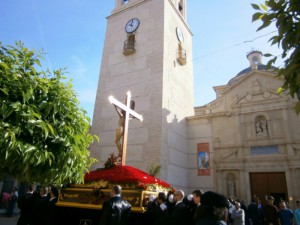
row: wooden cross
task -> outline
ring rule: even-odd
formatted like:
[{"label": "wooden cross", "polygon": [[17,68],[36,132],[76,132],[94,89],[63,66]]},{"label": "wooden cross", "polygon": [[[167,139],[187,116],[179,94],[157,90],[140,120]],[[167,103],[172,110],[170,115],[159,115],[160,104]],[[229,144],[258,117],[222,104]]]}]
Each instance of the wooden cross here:
[{"label": "wooden cross", "polygon": [[[119,151],[119,155],[121,158],[121,165],[124,166],[126,161],[127,141],[128,133],[128,129],[129,119],[134,118],[138,119],[143,122],[143,116],[139,114],[134,111],[130,106],[131,102],[135,103],[131,100],[131,94],[128,90],[127,95],[125,100],[125,104],[122,103],[117,100],[112,96],[108,97],[111,104],[113,104],[117,111],[120,117],[119,124],[119,128],[120,130],[117,129],[116,134],[116,143]],[[118,144],[117,135],[119,135],[118,139],[119,138],[122,138],[122,144],[120,147]]]}]

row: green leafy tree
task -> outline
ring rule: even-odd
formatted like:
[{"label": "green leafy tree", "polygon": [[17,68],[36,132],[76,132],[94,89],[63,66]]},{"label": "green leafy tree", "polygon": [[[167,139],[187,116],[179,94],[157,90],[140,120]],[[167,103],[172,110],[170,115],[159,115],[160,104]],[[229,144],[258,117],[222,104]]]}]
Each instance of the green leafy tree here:
[{"label": "green leafy tree", "polygon": [[[297,95],[298,101],[295,109],[298,114],[300,111],[300,44],[300,0],[268,0],[263,4],[258,5],[252,3],[252,7],[259,12],[253,13],[252,19],[253,21],[262,20],[262,25],[256,30],[260,30],[270,26],[271,24],[275,24],[278,30],[277,34],[270,39],[271,45],[277,44],[278,46],[282,48],[282,52],[281,56],[284,60],[284,67],[279,68],[278,75],[279,77],[283,77],[284,81],[283,87],[279,88],[279,93],[287,89],[293,98]],[[277,60],[277,56],[273,56],[268,65],[274,64]],[[271,56],[269,53],[264,56]]]},{"label": "green leafy tree", "polygon": [[79,183],[83,181],[83,173],[87,171],[90,165],[97,160],[90,157],[89,146],[97,137],[88,133],[90,120],[85,111],[79,107],[79,102],[72,87],[71,81],[67,81],[63,75],[64,71],[62,68],[54,71],[42,71],[40,60],[44,52],[37,53],[33,50],[29,50],[20,42],[16,42],[16,46],[3,46],[0,41],[0,174],[6,173],[21,181],[28,182],[39,182],[43,184],[50,184],[60,185],[66,183]]}]

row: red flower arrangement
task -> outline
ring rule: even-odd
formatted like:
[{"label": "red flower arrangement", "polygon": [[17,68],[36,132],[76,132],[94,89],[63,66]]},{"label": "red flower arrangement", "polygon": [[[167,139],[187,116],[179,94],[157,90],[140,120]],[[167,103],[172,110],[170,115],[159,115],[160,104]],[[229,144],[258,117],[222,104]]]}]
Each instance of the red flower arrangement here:
[{"label": "red flower arrangement", "polygon": [[85,174],[84,181],[85,179],[85,183],[87,183],[100,180],[108,181],[112,183],[121,184],[135,184],[135,188],[139,189],[148,190],[150,186],[153,190],[156,186],[161,186],[164,188],[171,188],[171,186],[167,183],[161,180],[151,176],[143,171],[140,170],[136,168],[129,166],[125,166],[117,165],[113,167],[111,167],[108,169],[95,170]]}]

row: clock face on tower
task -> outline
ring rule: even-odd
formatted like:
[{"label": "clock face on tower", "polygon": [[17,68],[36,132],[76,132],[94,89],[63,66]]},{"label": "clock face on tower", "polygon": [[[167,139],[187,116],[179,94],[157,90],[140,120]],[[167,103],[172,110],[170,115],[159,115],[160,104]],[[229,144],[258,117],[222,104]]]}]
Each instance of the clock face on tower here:
[{"label": "clock face on tower", "polygon": [[176,27],[176,33],[178,41],[181,43],[183,42],[184,38],[183,34],[180,28],[178,27]]},{"label": "clock face on tower", "polygon": [[128,33],[132,33],[137,30],[138,27],[140,23],[139,19],[135,18],[131,19],[127,22],[127,23],[125,27],[125,31]]}]

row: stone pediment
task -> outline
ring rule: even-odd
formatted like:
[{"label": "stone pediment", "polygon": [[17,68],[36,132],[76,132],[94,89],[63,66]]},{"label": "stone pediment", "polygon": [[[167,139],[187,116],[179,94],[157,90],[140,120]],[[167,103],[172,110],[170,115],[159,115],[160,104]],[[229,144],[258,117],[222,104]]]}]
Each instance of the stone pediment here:
[{"label": "stone pediment", "polygon": [[225,104],[235,106],[246,103],[256,102],[277,99],[282,98],[282,95],[277,94],[277,90],[282,84],[282,80],[278,79],[275,73],[271,72],[261,71],[253,71],[236,80],[235,82],[229,83],[226,85],[219,86],[215,86],[214,89],[217,95],[217,100],[223,98],[227,99]]},{"label": "stone pediment", "polygon": [[[241,77],[234,82],[230,83],[229,83],[226,85],[220,86],[222,89],[222,95],[225,95],[230,92],[244,85],[248,86],[250,89],[251,90],[249,83],[253,83],[256,80],[262,81],[264,80],[268,80],[269,85],[271,81],[272,84],[274,82],[272,81],[277,81],[281,82],[276,76],[276,74],[272,72],[261,71],[257,71],[255,70]],[[262,88],[262,84],[260,83],[257,85],[253,86],[253,90],[256,91],[260,90],[258,89],[259,87]],[[278,87],[274,88],[277,89]]]},{"label": "stone pediment", "polygon": [[250,92],[252,91],[246,92],[244,95],[240,96],[234,96],[233,103],[236,104],[240,104],[254,102],[262,101],[266,100],[279,99],[281,96],[278,95],[275,90],[264,90],[266,91],[254,92]]},{"label": "stone pediment", "polygon": [[227,94],[231,93],[232,102],[232,106],[247,103],[263,101],[270,100],[279,99],[283,97],[277,93],[277,89],[282,85],[282,81],[276,78],[274,74],[263,72],[252,72],[241,79],[237,82],[232,85],[229,85],[223,92]]}]

